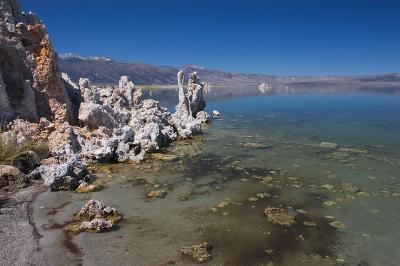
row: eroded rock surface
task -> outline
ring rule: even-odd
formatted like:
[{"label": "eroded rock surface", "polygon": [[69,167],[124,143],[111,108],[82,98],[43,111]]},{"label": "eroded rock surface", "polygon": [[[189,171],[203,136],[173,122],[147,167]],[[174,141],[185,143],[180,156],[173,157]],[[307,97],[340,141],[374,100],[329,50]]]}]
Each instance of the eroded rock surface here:
[{"label": "eroded rock surface", "polygon": [[2,119],[11,120],[18,116],[29,121],[36,121],[41,117],[63,121],[73,121],[73,116],[71,102],[63,83],[58,68],[55,54],[52,48],[46,28],[36,16],[32,13],[23,13],[17,1],[13,0],[0,0],[0,8],[0,109],[0,116]]}]

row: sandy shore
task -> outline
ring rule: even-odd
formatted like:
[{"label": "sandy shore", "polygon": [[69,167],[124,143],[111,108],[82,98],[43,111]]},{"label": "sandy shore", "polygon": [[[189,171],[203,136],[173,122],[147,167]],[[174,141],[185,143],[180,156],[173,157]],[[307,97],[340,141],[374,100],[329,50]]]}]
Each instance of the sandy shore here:
[{"label": "sandy shore", "polygon": [[44,265],[45,263],[39,244],[39,240],[41,237],[32,219],[32,203],[38,195],[47,190],[39,182],[30,187],[12,194],[5,199],[2,199],[0,203],[0,223],[2,227],[0,230],[0,243],[1,247],[0,252],[0,265]]}]

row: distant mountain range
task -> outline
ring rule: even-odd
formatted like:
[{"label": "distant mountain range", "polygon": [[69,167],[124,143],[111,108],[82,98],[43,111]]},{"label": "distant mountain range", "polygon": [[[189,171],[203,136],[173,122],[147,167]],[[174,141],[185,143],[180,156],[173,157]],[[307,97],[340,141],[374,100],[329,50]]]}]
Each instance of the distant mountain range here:
[{"label": "distant mountain range", "polygon": [[216,85],[245,84],[259,84],[265,82],[272,85],[283,85],[287,84],[294,85],[311,85],[315,86],[319,84],[342,82],[340,83],[355,82],[361,83],[378,82],[393,82],[397,83],[400,82],[400,74],[396,73],[377,75],[353,76],[326,76],[322,77],[304,76],[281,76],[262,74],[257,74],[235,73],[213,70],[194,65],[185,65],[181,67],[161,66],[156,66],[138,62],[123,62],[100,56],[90,57],[84,57],[72,54],[59,54],[58,59],[59,67],[62,72],[68,73],[72,80],[77,81],[82,77],[88,78],[95,83],[117,83],[121,75],[130,76],[134,83],[139,85],[143,84],[148,85],[171,85],[176,84],[176,74],[181,68],[186,74],[197,70],[202,81]]}]

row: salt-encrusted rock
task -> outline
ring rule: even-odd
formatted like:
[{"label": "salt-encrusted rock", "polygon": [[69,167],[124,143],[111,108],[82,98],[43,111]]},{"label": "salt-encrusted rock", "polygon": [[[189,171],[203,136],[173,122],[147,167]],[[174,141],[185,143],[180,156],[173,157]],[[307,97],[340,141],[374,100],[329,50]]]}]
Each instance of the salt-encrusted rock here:
[{"label": "salt-encrusted rock", "polygon": [[110,207],[97,200],[92,199],[85,203],[85,204],[74,216],[74,222],[67,226],[67,229],[74,232],[80,232],[84,231],[91,232],[102,232],[113,228],[115,224],[119,222],[122,218],[115,208]]},{"label": "salt-encrusted rock", "polygon": [[2,119],[11,120],[17,116],[32,121],[37,121],[39,117],[45,117],[51,120],[63,121],[67,120],[73,122],[73,114],[71,102],[63,83],[57,66],[56,57],[51,45],[47,31],[45,27],[33,13],[23,13],[20,8],[18,2],[14,0],[1,0],[0,11],[0,56],[1,60],[0,67],[0,96],[1,100],[0,111],[0,116]]}]

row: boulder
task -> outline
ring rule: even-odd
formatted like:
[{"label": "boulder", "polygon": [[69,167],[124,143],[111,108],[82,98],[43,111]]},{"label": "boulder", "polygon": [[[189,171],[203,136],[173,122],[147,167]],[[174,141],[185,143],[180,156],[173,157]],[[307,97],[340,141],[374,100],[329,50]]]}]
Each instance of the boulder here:
[{"label": "boulder", "polygon": [[23,188],[29,185],[29,178],[28,178],[17,168],[12,166],[6,165],[0,165],[0,190],[9,191],[11,191],[19,188]]}]

